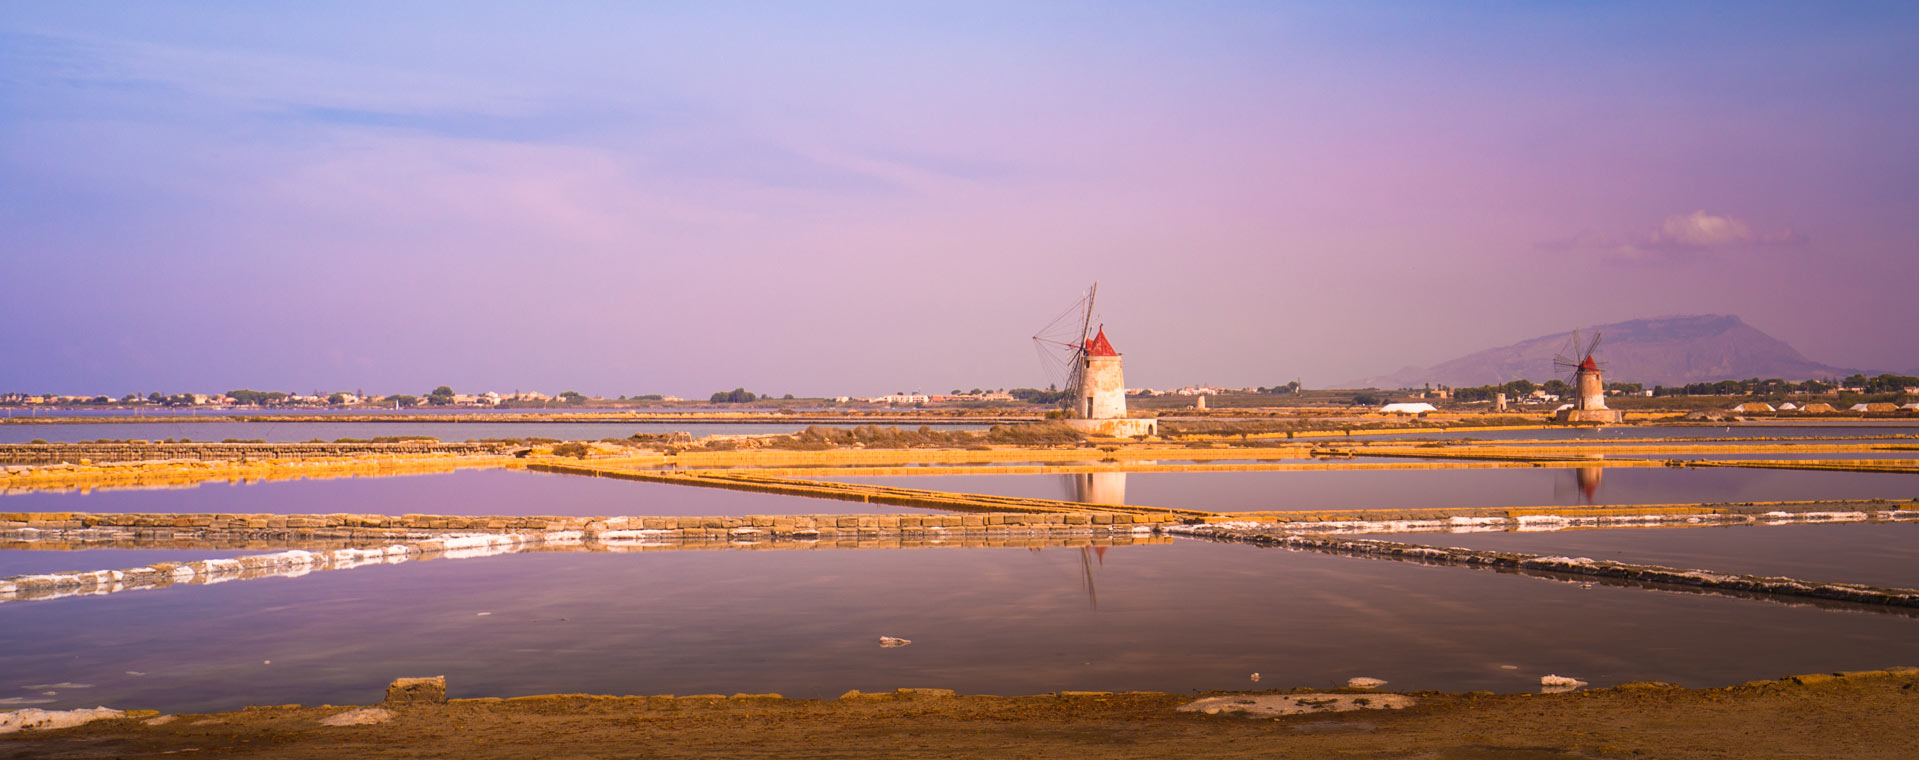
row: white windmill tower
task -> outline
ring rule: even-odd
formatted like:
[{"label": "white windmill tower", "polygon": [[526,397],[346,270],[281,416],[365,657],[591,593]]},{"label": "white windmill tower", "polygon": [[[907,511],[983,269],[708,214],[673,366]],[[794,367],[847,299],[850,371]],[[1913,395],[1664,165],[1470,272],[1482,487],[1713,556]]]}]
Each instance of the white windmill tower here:
[{"label": "white windmill tower", "polygon": [[1066,369],[1065,393],[1061,405],[1070,412],[1066,424],[1089,434],[1123,437],[1157,434],[1157,421],[1153,419],[1131,419],[1127,415],[1121,354],[1114,350],[1101,325],[1095,328],[1094,309],[1098,286],[1095,282],[1082,297],[1033,337],[1036,348],[1057,376],[1059,369]]},{"label": "white windmill tower", "polygon": [[1571,335],[1566,349],[1554,357],[1553,363],[1556,371],[1567,373],[1568,384],[1572,387],[1574,397],[1569,407],[1559,411],[1555,419],[1566,422],[1615,423],[1623,422],[1623,412],[1606,408],[1603,375],[1604,363],[1595,360],[1595,353],[1602,336],[1596,331],[1589,341],[1583,339],[1577,328]]}]

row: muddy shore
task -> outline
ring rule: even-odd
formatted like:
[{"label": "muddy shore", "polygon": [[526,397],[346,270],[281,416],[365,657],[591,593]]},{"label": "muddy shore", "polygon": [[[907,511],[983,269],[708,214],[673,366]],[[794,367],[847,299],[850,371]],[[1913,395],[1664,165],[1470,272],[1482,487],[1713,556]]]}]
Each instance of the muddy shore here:
[{"label": "muddy shore", "polygon": [[[162,717],[145,713],[52,731],[25,731],[0,737],[0,758],[257,757],[261,758],[780,757],[1224,757],[1484,758],[1910,758],[1919,743],[1919,669],[1904,668],[1851,674],[1798,676],[1722,688],[1690,689],[1647,683],[1560,694],[1411,693],[1411,707],[1280,717],[1178,711],[1201,695],[1074,693],[1025,697],[957,696],[931,689],[849,696],[834,700],[786,700],[775,695],[612,697],[565,695],[390,705],[367,714],[348,707],[263,706],[230,713]],[[324,721],[369,714],[382,722],[328,727]],[[1230,696],[1241,701],[1284,692],[1249,692]]]}]

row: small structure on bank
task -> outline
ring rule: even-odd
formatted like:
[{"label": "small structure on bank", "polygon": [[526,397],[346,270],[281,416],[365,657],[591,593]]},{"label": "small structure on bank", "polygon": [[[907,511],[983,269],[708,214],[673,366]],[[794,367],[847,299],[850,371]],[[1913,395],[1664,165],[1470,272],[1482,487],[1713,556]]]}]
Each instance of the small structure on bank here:
[{"label": "small structure on bank", "polygon": [[1601,334],[1595,333],[1589,342],[1583,341],[1579,331],[1575,330],[1571,335],[1567,351],[1554,358],[1555,370],[1569,372],[1568,383],[1574,390],[1571,408],[1559,410],[1555,416],[1556,421],[1586,423],[1619,423],[1623,421],[1623,412],[1606,408],[1602,373],[1603,365],[1595,360],[1595,351],[1601,340]]},{"label": "small structure on bank", "polygon": [[[1081,300],[1033,338],[1045,357],[1049,350],[1060,353],[1069,371],[1065,404],[1070,416],[1065,421],[1067,425],[1087,434],[1117,437],[1151,436],[1157,434],[1157,420],[1149,418],[1134,419],[1127,416],[1121,354],[1114,349],[1104,333],[1102,324],[1094,331],[1093,310],[1097,289],[1096,282]],[[1069,342],[1061,339],[1059,325],[1074,316],[1077,324],[1067,323],[1067,330],[1076,327]]]}]

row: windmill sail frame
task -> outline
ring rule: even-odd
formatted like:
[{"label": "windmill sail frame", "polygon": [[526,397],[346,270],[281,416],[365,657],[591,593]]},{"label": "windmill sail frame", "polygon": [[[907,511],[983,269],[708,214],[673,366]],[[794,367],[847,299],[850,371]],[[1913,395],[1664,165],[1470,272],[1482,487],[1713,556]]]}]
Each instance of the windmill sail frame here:
[{"label": "windmill sail frame", "polygon": [[[1060,402],[1062,408],[1073,409],[1084,392],[1087,345],[1091,338],[1098,285],[1095,281],[1082,297],[1076,301],[1032,337],[1036,348],[1043,361],[1057,371],[1058,365],[1064,364],[1066,368],[1065,393]],[[1076,324],[1067,320],[1077,315]]]}]

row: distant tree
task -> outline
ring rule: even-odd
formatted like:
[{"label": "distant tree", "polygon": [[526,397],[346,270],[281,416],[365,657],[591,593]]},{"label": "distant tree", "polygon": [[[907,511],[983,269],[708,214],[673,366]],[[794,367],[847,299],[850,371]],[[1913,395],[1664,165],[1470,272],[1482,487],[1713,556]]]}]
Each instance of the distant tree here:
[{"label": "distant tree", "polygon": [[448,386],[442,385],[431,391],[427,396],[426,400],[430,405],[441,406],[452,404],[455,395],[454,391]]},{"label": "distant tree", "polygon": [[795,396],[791,393],[783,394],[783,400],[794,400]]},{"label": "distant tree", "polygon": [[153,403],[165,403],[166,397],[157,392],[151,392],[147,397],[146,401]]},{"label": "distant tree", "polygon": [[410,395],[401,394],[386,397],[385,401],[392,401],[396,406],[404,408],[416,406],[420,403],[420,399]]},{"label": "distant tree", "polygon": [[576,391],[570,390],[562,392],[559,396],[560,400],[568,404],[584,404],[587,400],[586,396]]},{"label": "distant tree", "polygon": [[747,391],[742,387],[729,391],[715,392],[710,398],[711,403],[744,403],[756,401],[759,397],[757,394]]},{"label": "distant tree", "polygon": [[1573,390],[1566,382],[1555,378],[1544,383],[1541,387],[1546,393],[1562,397],[1570,396]]},{"label": "distant tree", "polygon": [[342,393],[336,392],[331,394],[327,398],[327,404],[336,406],[346,404],[346,396]]},{"label": "distant tree", "polygon": [[1511,396],[1522,396],[1531,394],[1537,386],[1529,380],[1523,379],[1519,379],[1507,383],[1501,386],[1501,390],[1507,393]]},{"label": "distant tree", "polygon": [[1385,403],[1385,398],[1379,395],[1368,392],[1360,392],[1351,397],[1354,404],[1360,406],[1377,406]]}]

